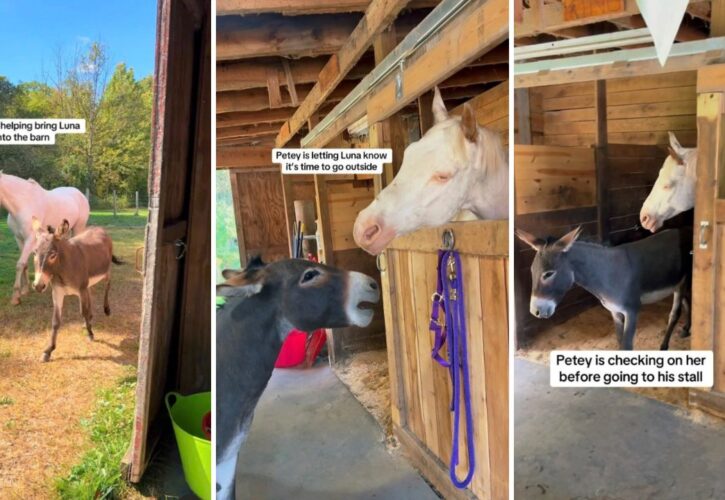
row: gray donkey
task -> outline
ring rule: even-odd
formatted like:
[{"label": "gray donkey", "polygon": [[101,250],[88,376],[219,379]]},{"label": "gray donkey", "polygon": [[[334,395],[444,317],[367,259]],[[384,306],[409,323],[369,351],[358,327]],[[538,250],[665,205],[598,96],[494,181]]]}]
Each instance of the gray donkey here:
[{"label": "gray donkey", "polygon": [[373,318],[372,304],[377,303],[380,296],[379,287],[373,279],[361,273],[344,271],[305,260],[285,260],[266,265],[257,257],[242,271],[223,271],[226,282],[217,287],[217,295],[226,297],[226,302],[217,312],[217,383],[216,428],[217,498],[225,500],[234,498],[234,477],[238,453],[246,438],[256,406],[272,374],[275,362],[287,333],[293,328],[308,332],[325,327],[367,326]]},{"label": "gray donkey", "polygon": [[641,240],[614,247],[609,247],[594,243],[577,241],[581,231],[581,226],[557,240],[553,238],[540,239],[522,230],[516,230],[517,237],[537,251],[531,267],[532,285],[530,304],[530,314],[540,318],[550,318],[568,290],[576,283],[594,295],[612,315],[619,343],[621,349],[632,350],[640,305],[657,302],[670,295],[674,295],[673,304],[661,349],[666,351],[673,330],[680,317],[682,308],[686,308],[686,318],[682,336],[689,336],[690,320],[690,298],[692,263],[692,233],[685,230],[666,230]]}]

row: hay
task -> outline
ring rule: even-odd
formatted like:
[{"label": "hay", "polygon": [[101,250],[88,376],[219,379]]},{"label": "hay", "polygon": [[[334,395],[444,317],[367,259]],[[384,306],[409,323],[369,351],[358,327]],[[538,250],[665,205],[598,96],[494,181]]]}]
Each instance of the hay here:
[{"label": "hay", "polygon": [[[604,307],[598,305],[567,321],[538,334],[527,348],[519,350],[517,354],[522,357],[539,363],[548,364],[550,350],[614,350],[619,349],[611,315]],[[655,304],[643,306],[640,313],[634,343],[634,350],[659,350],[664,334],[671,306],[671,299],[666,299]],[[687,388],[639,388],[637,389],[626,389],[683,408],[687,408]],[[670,340],[670,350],[690,350],[690,338],[681,339],[679,334],[683,323],[682,317]]]}]

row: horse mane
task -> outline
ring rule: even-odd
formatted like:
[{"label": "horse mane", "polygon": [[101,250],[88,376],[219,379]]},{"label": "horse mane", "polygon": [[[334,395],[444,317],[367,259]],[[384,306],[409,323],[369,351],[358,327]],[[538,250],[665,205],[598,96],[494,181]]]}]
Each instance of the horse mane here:
[{"label": "horse mane", "polygon": [[479,125],[478,128],[478,137],[479,149],[481,152],[481,164],[484,170],[487,171],[492,168],[500,167],[508,164],[508,153],[502,142],[500,133]]}]

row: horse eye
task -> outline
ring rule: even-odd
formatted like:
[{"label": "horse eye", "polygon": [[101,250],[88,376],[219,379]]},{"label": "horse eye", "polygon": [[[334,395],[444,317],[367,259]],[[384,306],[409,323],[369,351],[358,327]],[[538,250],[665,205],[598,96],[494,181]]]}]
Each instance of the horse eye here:
[{"label": "horse eye", "polygon": [[320,275],[319,271],[315,269],[309,269],[304,272],[300,281],[301,284],[306,283],[312,280],[316,277]]},{"label": "horse eye", "polygon": [[443,172],[436,172],[435,174],[434,172],[432,179],[433,181],[441,183],[446,182],[451,179],[452,175],[451,173]]},{"label": "horse eye", "polygon": [[545,271],[542,276],[542,280],[546,281],[547,280],[551,279],[556,273],[556,271]]}]

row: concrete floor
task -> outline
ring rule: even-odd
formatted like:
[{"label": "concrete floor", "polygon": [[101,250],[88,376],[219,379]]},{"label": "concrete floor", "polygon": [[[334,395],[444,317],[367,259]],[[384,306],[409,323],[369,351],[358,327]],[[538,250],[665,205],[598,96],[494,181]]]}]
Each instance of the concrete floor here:
[{"label": "concrete floor", "polygon": [[685,417],[676,408],[621,389],[554,389],[549,386],[549,367],[520,359],[515,360],[515,499],[658,499],[725,499],[725,424],[699,424]]},{"label": "concrete floor", "polygon": [[437,499],[437,496],[413,468],[400,455],[388,453],[383,442],[383,432],[370,415],[337,378],[328,366],[317,366],[308,370],[276,370],[257,408],[248,439],[240,454],[237,470],[237,499],[274,500],[289,498],[296,500],[380,499],[411,500]]}]

